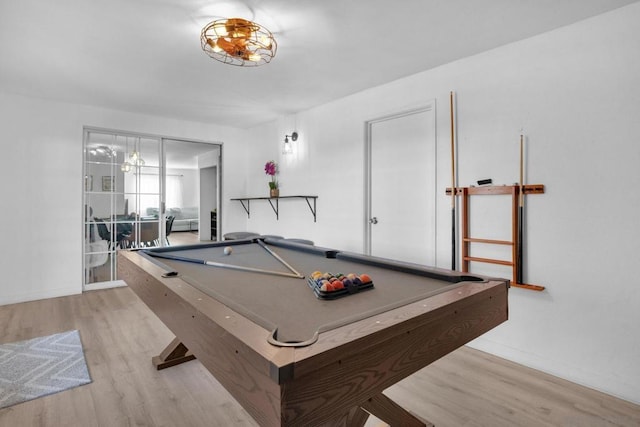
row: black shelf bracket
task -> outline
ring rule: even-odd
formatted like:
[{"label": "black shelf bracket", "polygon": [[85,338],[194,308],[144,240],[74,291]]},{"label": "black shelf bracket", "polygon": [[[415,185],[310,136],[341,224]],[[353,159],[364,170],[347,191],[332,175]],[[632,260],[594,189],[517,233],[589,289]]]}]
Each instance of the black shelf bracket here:
[{"label": "black shelf bracket", "polygon": [[[279,205],[278,198],[269,198],[268,201],[271,206],[272,209],[276,215],[276,219],[279,220]],[[273,202],[273,201],[271,200],[275,199],[275,208]]]},{"label": "black shelf bracket", "polygon": [[[231,199],[240,201],[241,204],[245,211],[246,211],[248,218],[250,218],[250,199]],[[245,206],[245,202],[246,200],[246,204]]]}]

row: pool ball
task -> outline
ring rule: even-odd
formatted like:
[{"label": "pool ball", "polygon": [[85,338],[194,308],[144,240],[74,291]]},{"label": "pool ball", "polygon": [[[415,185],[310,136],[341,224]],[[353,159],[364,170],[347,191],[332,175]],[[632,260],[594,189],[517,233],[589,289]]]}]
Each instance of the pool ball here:
[{"label": "pool ball", "polygon": [[223,249],[224,256],[225,255],[230,255],[233,251],[232,247],[230,246],[228,246]]},{"label": "pool ball", "polygon": [[333,285],[327,282],[325,284],[324,282],[320,289],[322,291],[326,292],[330,292],[334,290]]},{"label": "pool ball", "polygon": [[363,283],[367,283],[371,282],[371,277],[366,274],[361,274],[360,277],[359,277],[362,282]]}]

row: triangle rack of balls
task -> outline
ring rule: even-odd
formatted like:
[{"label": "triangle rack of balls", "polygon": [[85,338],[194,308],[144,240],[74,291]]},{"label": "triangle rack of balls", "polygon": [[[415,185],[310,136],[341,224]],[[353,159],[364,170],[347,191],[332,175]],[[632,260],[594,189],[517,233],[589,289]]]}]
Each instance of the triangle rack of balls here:
[{"label": "triangle rack of balls", "polygon": [[346,274],[314,271],[308,279],[308,284],[314,292],[317,297],[321,299],[334,299],[354,294],[363,290],[372,289],[374,286],[371,277],[367,274],[363,274],[357,275],[353,273]]}]

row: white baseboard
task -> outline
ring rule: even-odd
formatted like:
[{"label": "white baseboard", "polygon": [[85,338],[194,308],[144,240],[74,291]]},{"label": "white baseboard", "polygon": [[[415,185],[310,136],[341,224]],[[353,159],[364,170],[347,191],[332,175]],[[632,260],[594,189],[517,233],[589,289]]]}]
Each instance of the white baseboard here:
[{"label": "white baseboard", "polygon": [[96,290],[107,289],[127,286],[126,282],[122,280],[116,280],[112,281],[108,281],[85,284],[83,290],[84,292]]}]

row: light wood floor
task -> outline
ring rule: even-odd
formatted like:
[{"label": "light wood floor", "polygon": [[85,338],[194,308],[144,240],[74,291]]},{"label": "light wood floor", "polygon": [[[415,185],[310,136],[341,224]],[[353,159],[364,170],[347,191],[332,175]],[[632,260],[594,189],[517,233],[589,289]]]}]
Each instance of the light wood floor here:
[{"label": "light wood floor", "polygon": [[[254,421],[197,360],[158,372],[151,365],[151,357],[160,352],[173,337],[169,331],[128,287],[88,292],[80,295],[5,306],[0,307],[1,343],[27,339],[73,329],[79,329],[93,383],[81,387],[0,410],[0,426],[185,426],[256,426]],[[640,407],[523,367],[469,348],[461,348],[384,392],[411,411],[441,427],[502,426],[640,426]],[[368,426],[379,426],[381,422],[369,419]]]},{"label": "light wood floor", "polygon": [[211,243],[211,241],[205,241],[201,242],[198,237],[199,236],[197,231],[181,231],[179,232],[174,232],[170,234],[168,238],[171,246],[204,243]]}]

